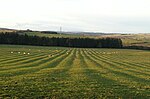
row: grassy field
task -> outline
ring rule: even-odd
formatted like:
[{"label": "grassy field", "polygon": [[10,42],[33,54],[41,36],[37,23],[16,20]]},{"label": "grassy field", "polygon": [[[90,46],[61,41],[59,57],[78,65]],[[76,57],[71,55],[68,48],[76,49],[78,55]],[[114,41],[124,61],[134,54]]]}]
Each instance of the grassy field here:
[{"label": "grassy field", "polygon": [[16,98],[14,99],[21,98],[19,99],[25,98],[29,99],[30,98],[51,98],[55,99],[60,98],[72,98],[76,99],[81,98],[113,98],[134,99],[132,98],[141,99],[146,99],[150,98],[150,51],[133,50],[109,49],[94,49],[66,48],[56,47],[20,46],[4,45],[0,45],[0,98]]},{"label": "grassy field", "polygon": [[3,33],[10,32],[8,33],[14,32],[17,30],[5,29],[1,29],[0,27],[0,33],[3,32]]},{"label": "grassy field", "polygon": [[123,42],[123,45],[126,46],[145,46],[150,47],[150,33],[148,34],[149,33],[145,34],[128,34],[120,35],[122,34],[110,35],[105,35],[102,37],[112,37],[121,38]]},{"label": "grassy field", "polygon": [[[86,36],[82,34],[49,34],[38,32],[25,32],[23,33],[19,33],[22,34],[26,34],[31,36],[35,36],[36,34],[36,36],[45,37],[51,37],[49,38],[54,37],[58,37],[71,38],[77,38],[82,37],[80,38],[89,37],[91,36]],[[92,36],[92,38],[93,38],[93,37]]]}]

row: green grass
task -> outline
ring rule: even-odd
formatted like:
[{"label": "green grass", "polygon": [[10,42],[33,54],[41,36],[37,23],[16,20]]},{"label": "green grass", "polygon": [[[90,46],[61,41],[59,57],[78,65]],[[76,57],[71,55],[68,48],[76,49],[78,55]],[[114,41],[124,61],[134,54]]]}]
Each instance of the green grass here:
[{"label": "green grass", "polygon": [[150,98],[150,51],[133,50],[119,49],[98,49],[76,48],[49,47],[29,46],[2,45],[0,45],[0,98],[46,98],[64,98],[64,99],[68,98],[72,98],[76,99],[81,98],[113,98],[134,99],[132,98],[141,99],[146,99]]}]

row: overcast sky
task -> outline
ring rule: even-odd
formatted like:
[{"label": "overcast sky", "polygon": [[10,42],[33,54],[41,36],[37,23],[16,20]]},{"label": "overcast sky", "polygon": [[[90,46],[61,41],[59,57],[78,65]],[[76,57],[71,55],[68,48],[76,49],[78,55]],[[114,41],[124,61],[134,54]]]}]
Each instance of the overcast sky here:
[{"label": "overcast sky", "polygon": [[60,25],[64,31],[83,31],[104,32],[150,32],[150,0],[0,0],[0,27],[23,29],[44,30],[59,30]]}]

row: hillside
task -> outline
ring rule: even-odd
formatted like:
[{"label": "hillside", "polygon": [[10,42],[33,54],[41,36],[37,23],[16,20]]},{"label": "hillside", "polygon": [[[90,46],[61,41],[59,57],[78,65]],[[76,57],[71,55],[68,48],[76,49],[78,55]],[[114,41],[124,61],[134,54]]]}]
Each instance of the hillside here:
[{"label": "hillside", "polygon": [[0,28],[0,32],[4,32],[2,33],[9,32],[14,32],[18,30],[13,29],[4,28]]}]

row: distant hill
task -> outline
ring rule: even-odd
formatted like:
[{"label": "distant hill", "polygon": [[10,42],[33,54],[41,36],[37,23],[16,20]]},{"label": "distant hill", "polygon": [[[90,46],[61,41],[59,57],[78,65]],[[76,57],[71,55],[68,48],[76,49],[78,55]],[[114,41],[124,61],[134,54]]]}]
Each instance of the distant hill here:
[{"label": "distant hill", "polygon": [[12,29],[4,28],[0,28],[0,30],[14,30]]},{"label": "distant hill", "polygon": [[4,28],[0,28],[0,32],[4,32],[2,33],[9,32],[13,32],[18,31],[14,29]]}]

